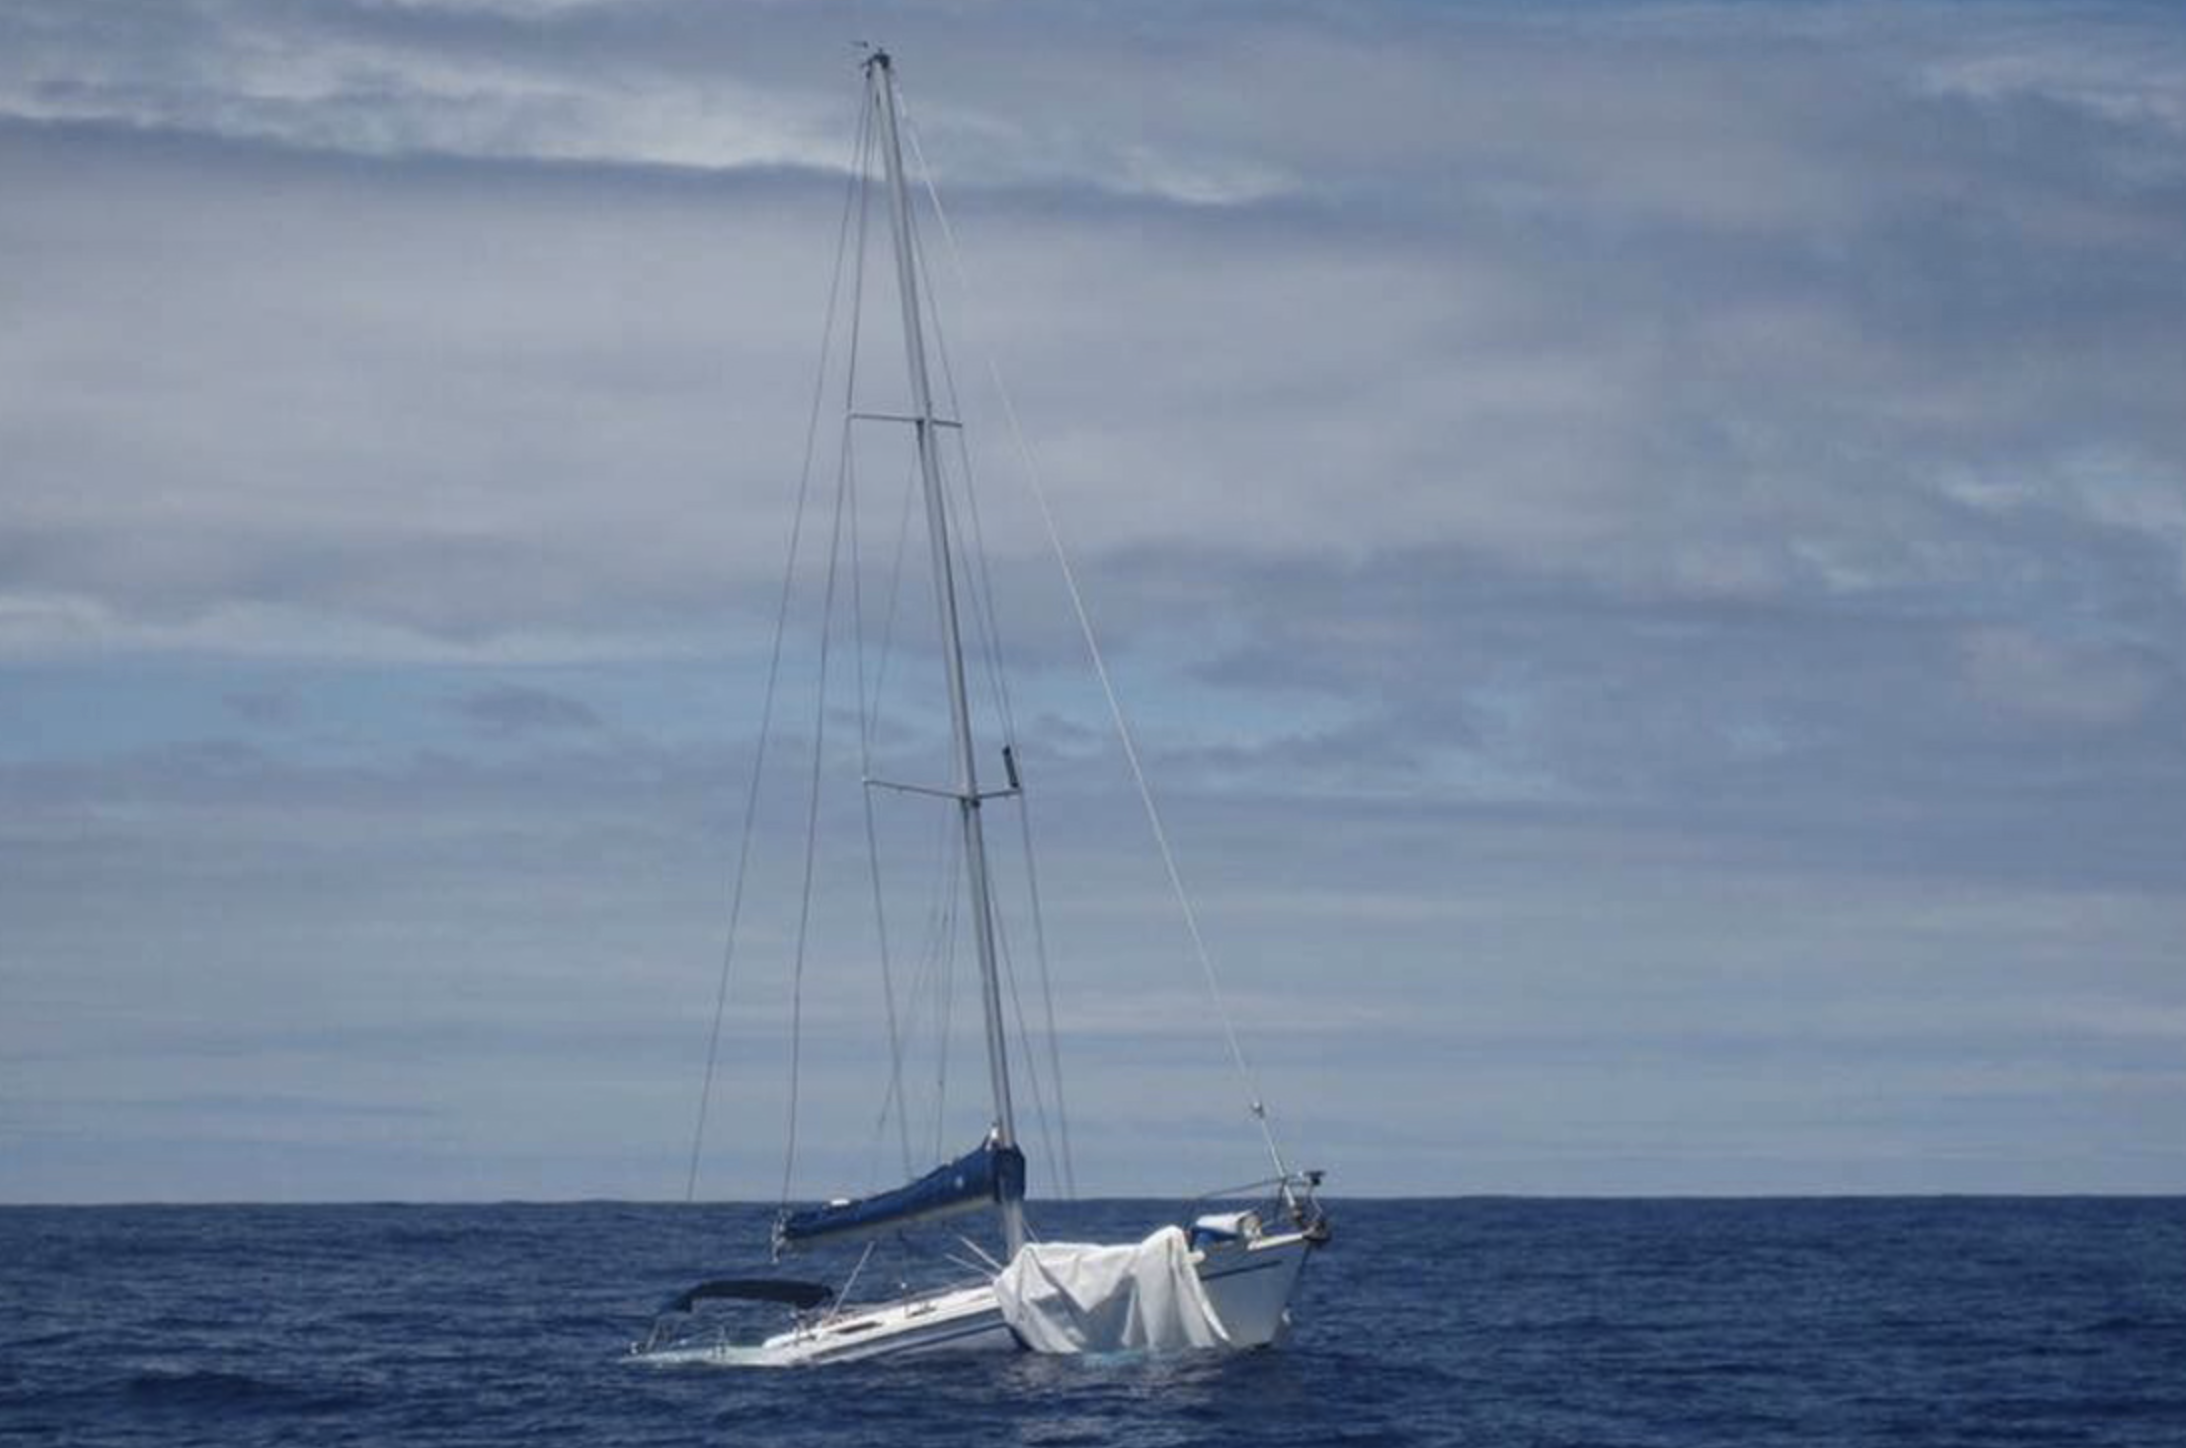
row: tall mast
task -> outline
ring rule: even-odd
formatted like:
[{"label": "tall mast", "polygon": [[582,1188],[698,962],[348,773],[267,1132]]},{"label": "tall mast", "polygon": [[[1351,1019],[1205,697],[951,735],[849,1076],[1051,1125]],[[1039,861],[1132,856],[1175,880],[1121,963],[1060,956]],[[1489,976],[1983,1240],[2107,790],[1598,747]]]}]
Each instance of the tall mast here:
[{"label": "tall mast", "polygon": [[[885,51],[875,51],[866,67],[878,116],[886,170],[913,415],[926,511],[957,768],[955,796],[960,813],[985,1016],[985,1031],[998,1147],[1015,1148],[1016,1137],[986,857],[945,498],[939,463],[937,418],[933,408],[917,285],[918,266],[899,135],[891,60]],[[1007,1254],[1013,1258],[1025,1239],[1021,1200],[1005,1190],[999,1206]]]}]

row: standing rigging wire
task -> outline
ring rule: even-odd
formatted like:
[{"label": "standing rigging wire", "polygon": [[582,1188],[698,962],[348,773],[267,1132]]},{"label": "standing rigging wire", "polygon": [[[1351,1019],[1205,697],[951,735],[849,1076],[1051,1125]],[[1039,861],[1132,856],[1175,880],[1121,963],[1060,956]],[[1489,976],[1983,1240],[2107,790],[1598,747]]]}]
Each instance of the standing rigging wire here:
[{"label": "standing rigging wire", "polygon": [[[972,522],[968,571],[976,582],[971,594],[974,631],[982,643],[990,687],[1004,736],[1005,758],[1016,794],[1029,907],[1043,1008],[1048,1064],[1056,1100],[1060,1158],[1065,1195],[1074,1199],[1077,1194],[1043,909],[1031,832],[1029,795],[1022,789],[1017,770],[1017,730],[992,575],[973,478],[973,463],[965,431],[960,426],[955,433],[962,478],[963,512]],[[916,250],[945,391],[952,413],[961,420],[963,411],[938,304],[938,296],[922,244]],[[959,255],[921,146],[915,123],[899,99],[899,110],[932,208],[944,234],[960,294],[965,291]],[[1031,1036],[1019,1011],[1019,1032],[1028,1045],[1025,1058],[1029,1070],[1035,1062],[1029,1047]]]},{"label": "standing rigging wire", "polygon": [[[1019,455],[1085,644],[1108,705],[1114,727],[1177,902],[1211,1002],[1220,1021],[1232,1065],[1247,1095],[1249,1114],[1255,1122],[1278,1177],[1288,1177],[1288,1168],[1275,1138],[1265,1102],[1230,1015],[1215,966],[1175,858],[1164,823],[1095,632],[1034,457],[1025,438],[1013,402],[997,368],[990,361],[990,375]],[[962,292],[966,291],[955,234],[926,167],[916,128],[905,113],[903,126],[926,177],[926,189]]]},{"label": "standing rigging wire", "polygon": [[[865,628],[859,571],[853,573],[858,623],[862,795],[877,930],[881,938],[883,976],[892,1052],[890,1089],[885,1093],[875,1131],[884,1131],[891,1108],[897,1115],[906,1175],[913,1170],[909,1136],[910,1101],[904,1087],[902,1069],[904,1031],[916,1029],[916,976],[912,998],[899,1015],[893,994],[880,875],[871,768],[872,750],[894,650],[896,620],[900,607],[904,569],[917,486],[915,463],[905,486],[898,517],[878,653],[867,692],[864,659]],[[861,285],[864,245],[862,214],[859,248]],[[853,547],[857,537],[853,510]],[[846,417],[846,444],[851,431]],[[933,858],[942,858],[939,845]]]},{"label": "standing rigging wire", "polygon": [[909,466],[899,518],[880,647],[880,657],[875,667],[873,691],[873,718],[868,725],[868,739],[877,723],[886,685],[889,665],[893,655],[896,617],[899,611],[905,559],[908,548],[910,525],[919,488],[916,464],[914,459]]},{"label": "standing rigging wire", "polygon": [[945,829],[949,847],[946,887],[935,921],[935,998],[937,1050],[933,1156],[937,1160],[945,1159],[944,1138],[947,1109],[948,1071],[953,1020],[955,952],[960,891],[957,887],[964,867],[960,832]]},{"label": "standing rigging wire", "polygon": [[[860,152],[858,171],[860,181],[851,327],[844,389],[845,412],[840,445],[849,504],[849,541],[861,783],[860,793],[877,945],[886,1012],[890,1058],[890,1094],[894,1100],[902,1100],[903,1049],[896,1002],[872,790],[862,782],[870,779],[874,716],[868,705],[865,648],[865,615],[855,455],[852,434],[862,327],[862,303],[871,188],[864,183],[869,170],[868,156]],[[898,1112],[900,1154],[906,1177],[912,1172],[908,1116]],[[885,1107],[879,1129],[885,1128]]]},{"label": "standing rigging wire", "polygon": [[[964,572],[975,583],[970,592],[972,627],[986,665],[990,691],[1003,731],[1006,764],[1017,796],[1021,829],[1025,826],[1024,799],[1015,764],[1016,729],[1003,659],[1000,630],[968,449],[959,428],[957,442],[961,477],[955,496],[963,504],[953,515],[971,519],[971,539],[952,539]],[[1039,900],[1035,886],[1027,889],[1032,911],[1042,994],[1047,1006],[1047,1046],[1060,1130],[1051,1127],[1039,1058],[1029,1047],[1034,1037],[1025,1019],[1006,919],[997,905],[993,920],[1001,970],[1020,1039],[1029,1045],[1022,1058],[1033,1098],[1035,1121],[1047,1151],[1048,1170],[1069,1198],[1077,1195],[1062,1093],[1060,1059],[1055,1030],[1043,922],[1038,918]],[[937,315],[934,325],[935,345],[952,411],[961,412]],[[1028,833],[1024,836],[1028,887],[1035,878]],[[928,277],[928,296],[935,294]]]},{"label": "standing rigging wire", "polygon": [[687,1168],[685,1203],[694,1201],[719,1053],[719,1046],[744,899],[765,760],[770,738],[788,615],[801,545],[820,416],[839,300],[853,203],[863,191],[864,159],[871,145],[872,109],[869,98],[862,98],[853,154],[856,163],[846,190],[804,448],[764,690],[760,724],[749,783],[722,958],[707,1045],[706,1061]]},{"label": "standing rigging wire", "polygon": [[1030,824],[1030,796],[1022,792],[1016,798],[1035,952],[1059,1128],[1065,1198],[1074,1200],[1078,1197],[1068,1115],[1064,1102],[1062,1074],[1041,898]]},{"label": "standing rigging wire", "polygon": [[1278,1178],[1287,1180],[1290,1172],[1275,1138],[1265,1102],[1254,1073],[1245,1056],[1212,959],[1182,877],[1140,756],[1088,615],[1080,589],[1031,454],[1024,440],[1006,391],[1002,397],[1055,556],[1062,571],[1079,627],[1110,709],[1119,740],[1153,834],[1212,1003],[1220,1020],[1232,1065],[1247,1093],[1249,1113],[1256,1123]]},{"label": "standing rigging wire", "polygon": [[[972,584],[969,594],[974,634],[987,670],[989,690],[1007,744],[1015,744],[1015,724],[1003,658],[991,573],[973,481],[973,467],[964,429],[960,426],[954,430],[961,480],[951,502],[962,501],[962,512],[952,508],[950,516],[970,516],[972,538],[948,540],[952,552]],[[933,348],[951,413],[961,420],[963,413],[935,287],[923,244],[914,235],[914,256],[924,288],[926,320],[933,337]],[[914,133],[910,138],[923,172],[924,161]],[[935,195],[929,177],[927,195]]]},{"label": "standing rigging wire", "polygon": [[[1020,1039],[1030,1042],[1032,1035],[1025,1018],[1006,922],[997,917],[996,934],[1001,971]],[[1051,1145],[1055,1139],[1051,1132],[1041,1070],[1036,1056],[1028,1051],[1023,1059],[1031,1091],[1035,1118],[1043,1143]],[[1051,1157],[1046,1164],[1051,1180],[1060,1188],[1065,1182],[1057,1161]]]},{"label": "standing rigging wire", "polygon": [[821,791],[826,748],[826,708],[837,579],[842,543],[849,465],[847,448],[839,465],[834,516],[824,587],[814,711],[814,740],[809,785],[800,902],[793,957],[790,1066],[781,1203],[787,1206],[793,1177],[797,1144],[801,1081],[803,988],[816,860]]},{"label": "standing rigging wire", "polygon": [[[888,1029],[890,1056],[890,1099],[900,1101],[903,1094],[903,1042],[893,976],[893,966],[887,927],[873,790],[861,783],[860,795],[870,883]],[[853,498],[852,559],[854,610],[861,615],[858,630],[858,704],[861,721],[860,754],[861,780],[871,776],[871,729],[866,723],[866,704],[862,618],[862,591],[857,584],[858,566],[855,520],[857,507]],[[908,1118],[898,1111],[898,1131],[901,1160],[907,1177],[912,1171]],[[885,1105],[882,1120],[877,1126],[885,1128]]]},{"label": "standing rigging wire", "polygon": [[[910,984],[899,1009],[907,1062],[922,1038],[923,1014],[932,1002],[938,1002],[943,988],[939,981],[944,946],[954,929],[954,899],[961,877],[957,852],[961,847],[948,818],[937,813],[934,817],[935,839],[929,854],[935,865],[927,893],[927,904]],[[875,1144],[893,1111],[907,1124],[912,1104],[910,1092],[902,1079],[895,1079],[885,1092],[874,1122]],[[940,1069],[945,1076],[947,1062],[943,1059]],[[947,1029],[945,1021],[937,1030]]]},{"label": "standing rigging wire", "polygon": [[[952,968],[956,905],[961,886],[961,837],[946,815],[934,814],[935,836],[931,856],[935,867],[930,884],[917,957],[918,963],[903,1007],[907,1038],[916,1043],[929,1028],[936,1039],[936,1091],[933,1128],[934,1153],[940,1158],[944,1129],[949,1028],[952,1015]],[[878,1126],[883,1126],[891,1105],[908,1117],[912,1105],[907,1086],[901,1095],[884,1096]]]},{"label": "standing rigging wire", "polygon": [[[923,926],[914,970],[899,1009],[907,1060],[919,1039],[922,1011],[926,1008],[929,992],[936,990],[934,961],[937,957],[943,905],[941,892],[954,889],[954,875],[949,859],[950,845],[947,817],[936,815],[936,838],[931,853],[936,868],[929,894],[928,914]],[[874,1119],[872,1143],[875,1149],[892,1113],[907,1136],[910,1129],[911,1101],[903,1076],[893,1075]],[[916,1168],[906,1166],[907,1175]]]},{"label": "standing rigging wire", "polygon": [[[898,517],[878,650],[868,690],[864,663],[865,639],[861,585],[858,593],[860,684],[861,790],[877,930],[886,953],[885,905],[880,880],[872,756],[894,648],[896,619],[899,612],[912,513],[918,487],[915,466],[903,489],[903,501]],[[917,1029],[918,975],[914,974],[912,994],[899,1013],[890,979],[891,963],[883,959],[883,976],[892,1046],[891,1079],[875,1124],[876,1142],[892,1109],[898,1117],[906,1174],[912,1170],[909,1131],[910,1098],[905,1089],[902,1071],[905,1036]],[[939,865],[945,848],[938,840],[931,856]],[[945,819],[936,826],[946,832]]]},{"label": "standing rigging wire", "polygon": [[[961,475],[952,497],[962,504],[953,515],[971,519],[971,537],[949,539],[962,573],[974,583],[969,590],[971,628],[986,667],[989,687],[1003,730],[1005,759],[1014,778],[1015,729],[1002,658],[998,620],[995,613],[968,453],[963,450],[961,428],[958,433]],[[1021,1058],[1033,1095],[1034,1117],[1041,1141],[1059,1185],[1066,1178],[1054,1163],[1068,1154],[1058,1145],[1065,1135],[1051,1129],[1038,1057],[1030,1047],[1033,1040],[1022,1009],[999,891],[990,898],[991,921],[998,952],[998,968],[1009,991],[1020,1039],[1028,1044]],[[1046,1042],[1057,1088],[1058,1116],[1061,1111],[1059,1052],[1052,1034]],[[954,384],[948,377],[946,348],[937,332],[935,345],[954,410]],[[1053,993],[1047,986],[1045,953],[1039,957],[1045,996],[1051,1002]],[[1074,1184],[1074,1170],[1066,1179]],[[1036,937],[1044,940],[1044,929]]]},{"label": "standing rigging wire", "polygon": [[[1003,728],[1006,765],[1015,794],[1028,905],[1043,1012],[1049,1073],[1055,1095],[1062,1183],[1066,1198],[1077,1198],[1073,1155],[1064,1087],[1042,901],[1030,820],[1031,796],[1022,786],[1018,768],[1018,739],[1008,672],[1004,663],[999,618],[968,446],[960,428],[956,439],[964,481],[962,494],[972,527],[972,573],[978,586],[972,594],[974,629],[986,643],[989,676]],[[959,409],[955,381],[937,327],[937,349],[952,409]],[[1032,1037],[1019,1010],[1019,1036],[1029,1043],[1025,1059],[1029,1071],[1037,1060],[1028,1048]],[[1039,1082],[1035,1075],[1036,1105]]]}]

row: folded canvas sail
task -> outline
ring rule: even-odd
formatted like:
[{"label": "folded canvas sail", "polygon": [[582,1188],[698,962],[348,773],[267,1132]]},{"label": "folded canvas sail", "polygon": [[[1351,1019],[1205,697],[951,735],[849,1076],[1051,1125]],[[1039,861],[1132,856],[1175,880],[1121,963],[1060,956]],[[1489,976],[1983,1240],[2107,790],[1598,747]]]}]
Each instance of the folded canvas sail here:
[{"label": "folded canvas sail", "polygon": [[1023,1199],[1026,1161],[1016,1146],[999,1146],[991,1141],[899,1188],[858,1199],[840,1201],[787,1214],[775,1226],[776,1251],[875,1233]]},{"label": "folded canvas sail", "polygon": [[1193,1262],[1183,1230],[1169,1225],[1136,1244],[1106,1246],[1060,1243],[1030,1244],[1020,1250],[993,1285],[1002,1316],[1023,1343],[1036,1352],[1055,1354],[1131,1352],[1167,1352],[1228,1345],[1230,1336],[1211,1303]]}]

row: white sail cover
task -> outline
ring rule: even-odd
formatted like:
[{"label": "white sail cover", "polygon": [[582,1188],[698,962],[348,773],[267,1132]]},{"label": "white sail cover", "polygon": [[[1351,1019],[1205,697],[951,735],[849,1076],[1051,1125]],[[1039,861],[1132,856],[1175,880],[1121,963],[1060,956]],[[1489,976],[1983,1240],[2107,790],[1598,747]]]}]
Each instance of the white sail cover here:
[{"label": "white sail cover", "polygon": [[1192,1264],[1186,1235],[1180,1228],[1169,1225],[1136,1244],[1113,1246],[1063,1243],[1027,1244],[995,1281],[995,1292],[1003,1318],[1030,1349],[1041,1353],[1070,1354],[1134,1351],[1166,1352],[1228,1345],[1229,1338]]}]

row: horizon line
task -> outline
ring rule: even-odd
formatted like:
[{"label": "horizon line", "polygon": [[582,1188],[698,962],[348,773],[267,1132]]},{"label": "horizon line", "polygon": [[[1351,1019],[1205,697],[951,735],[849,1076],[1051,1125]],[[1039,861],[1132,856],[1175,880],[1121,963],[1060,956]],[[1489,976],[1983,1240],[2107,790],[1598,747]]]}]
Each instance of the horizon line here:
[{"label": "horizon line", "polygon": [[[1980,1191],[1976,1190],[1784,1192],[1587,1192],[1321,1193],[1325,1202],[1383,1204],[1473,1202],[1582,1203],[1791,1203],[1820,1202],[2186,1200],[2186,1188]],[[600,1206],[781,1209],[782,1203],[769,1199],[712,1198],[693,1202],[667,1198],[599,1196],[422,1198],[391,1197],[261,1199],[229,1198],[169,1198],[50,1200],[0,1200],[0,1211],[129,1208],[317,1208],[558,1207]],[[1252,1193],[1180,1198],[1173,1195],[1118,1193],[1074,1197],[1027,1197],[1027,1205],[1041,1207],[1150,1203],[1181,1204],[1252,1199]]]}]

